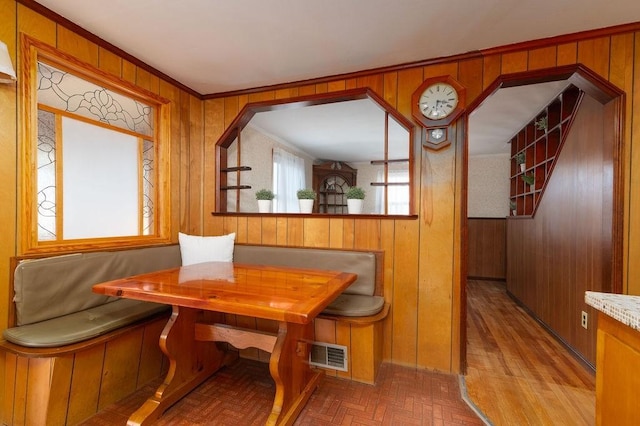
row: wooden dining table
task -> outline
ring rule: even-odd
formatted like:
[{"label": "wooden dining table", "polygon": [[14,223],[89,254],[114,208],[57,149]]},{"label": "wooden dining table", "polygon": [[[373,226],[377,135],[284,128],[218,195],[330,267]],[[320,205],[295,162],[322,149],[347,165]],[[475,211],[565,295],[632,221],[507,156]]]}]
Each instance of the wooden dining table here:
[{"label": "wooden dining table", "polygon": [[[222,367],[229,359],[226,342],[238,350],[254,347],[270,353],[269,369],[275,384],[274,402],[266,425],[287,425],[292,424],[317,386],[322,374],[321,370],[312,370],[308,362],[310,346],[314,338],[313,319],[358,277],[354,274],[336,271],[243,264],[228,262],[206,262],[124,278],[94,285],[93,291],[101,294],[172,305],[172,313],[161,335],[159,342],[160,348],[170,361],[166,378],[153,395],[129,418],[128,425],[140,425],[149,423],[161,416],[163,412]],[[276,321],[277,333],[235,327],[229,324],[229,314]]]}]

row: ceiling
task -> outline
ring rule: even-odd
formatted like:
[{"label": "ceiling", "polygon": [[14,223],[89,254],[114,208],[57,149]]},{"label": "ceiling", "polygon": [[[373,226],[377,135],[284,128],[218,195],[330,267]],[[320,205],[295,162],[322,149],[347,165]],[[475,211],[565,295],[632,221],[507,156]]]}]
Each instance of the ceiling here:
[{"label": "ceiling", "polygon": [[[37,0],[41,4],[199,93],[212,94],[342,74],[457,54],[514,43],[633,22],[640,21],[640,1],[622,0],[477,0],[394,0],[326,0],[320,1],[266,0],[135,0]],[[531,92],[545,98],[540,107],[559,92],[557,86],[544,89],[537,88],[526,95],[519,106],[507,107],[509,96],[500,90],[501,102],[485,102],[475,117],[481,117],[477,125],[470,124],[470,149],[482,145],[477,153],[491,153],[484,141],[504,141],[504,134],[508,134],[507,139],[535,114]],[[500,136],[488,130],[492,117],[503,131]],[[524,119],[514,117],[517,110]]]}]

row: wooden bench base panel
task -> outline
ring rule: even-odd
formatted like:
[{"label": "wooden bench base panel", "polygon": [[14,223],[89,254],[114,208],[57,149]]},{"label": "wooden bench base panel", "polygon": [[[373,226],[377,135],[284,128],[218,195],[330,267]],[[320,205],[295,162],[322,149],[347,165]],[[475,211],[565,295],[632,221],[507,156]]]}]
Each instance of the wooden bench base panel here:
[{"label": "wooden bench base panel", "polygon": [[43,349],[17,348],[6,342],[0,343],[0,351],[4,351],[5,369],[5,396],[3,425],[71,425],[79,423],[111,404],[125,397],[151,381],[163,375],[168,365],[158,346],[159,337],[167,320],[166,315],[140,323],[136,324],[75,346],[74,351],[54,351],[49,354]]}]

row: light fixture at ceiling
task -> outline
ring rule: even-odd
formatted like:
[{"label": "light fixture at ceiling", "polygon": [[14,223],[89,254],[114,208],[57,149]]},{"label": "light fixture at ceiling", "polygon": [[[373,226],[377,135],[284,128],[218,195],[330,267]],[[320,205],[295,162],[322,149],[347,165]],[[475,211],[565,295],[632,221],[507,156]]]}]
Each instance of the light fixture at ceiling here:
[{"label": "light fixture at ceiling", "polygon": [[0,41],[0,83],[13,83],[16,79],[16,74],[12,64],[11,58],[10,58],[7,46],[4,42]]}]

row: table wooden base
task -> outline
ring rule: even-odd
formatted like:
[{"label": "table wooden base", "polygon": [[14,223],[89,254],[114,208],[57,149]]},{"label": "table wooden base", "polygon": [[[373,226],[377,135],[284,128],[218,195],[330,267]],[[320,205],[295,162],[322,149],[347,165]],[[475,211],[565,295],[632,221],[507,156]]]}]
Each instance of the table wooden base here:
[{"label": "table wooden base", "polygon": [[323,372],[311,370],[308,364],[308,349],[313,337],[312,324],[303,324],[280,322],[277,335],[253,330],[241,329],[222,324],[212,323],[222,318],[220,314],[189,308],[174,306],[172,315],[160,338],[160,347],[170,360],[169,371],[164,381],[155,393],[128,419],[128,425],[134,426],[147,424],[158,418],[167,409],[213,374],[225,363],[226,353],[222,348],[211,342],[226,342],[239,349],[254,347],[271,353],[269,368],[276,388],[273,406],[266,425],[291,425],[294,421],[319,383]]}]

